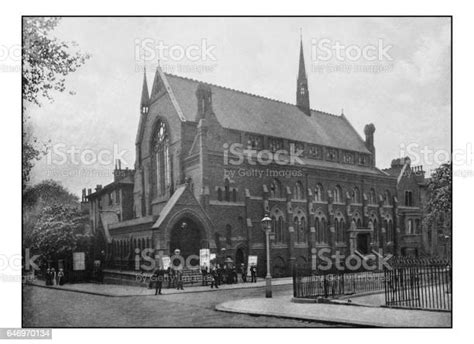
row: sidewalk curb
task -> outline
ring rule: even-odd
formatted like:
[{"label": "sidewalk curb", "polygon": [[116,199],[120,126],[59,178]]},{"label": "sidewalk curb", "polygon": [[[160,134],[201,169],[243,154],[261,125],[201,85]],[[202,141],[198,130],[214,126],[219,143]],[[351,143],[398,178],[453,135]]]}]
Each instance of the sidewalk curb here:
[{"label": "sidewalk curb", "polygon": [[[68,288],[67,285],[59,287],[55,286],[48,286],[40,284],[32,283],[28,283],[25,285],[31,286],[49,289],[72,292],[94,295],[98,296],[113,297],[141,297],[158,296],[153,293],[147,294],[118,294],[99,292],[95,292],[86,290],[82,290],[73,288]],[[159,296],[175,295],[180,294],[197,293],[201,293],[214,292],[235,290],[264,288],[265,285],[258,286],[254,286],[249,283],[238,287],[226,288],[222,286],[217,289],[213,289],[209,288],[204,290],[192,290],[193,286],[181,291],[174,290],[168,293],[164,293]],[[293,283],[283,283],[275,286],[280,286],[289,285]],[[150,289],[142,287],[136,287],[145,290],[150,290]],[[167,288],[163,288],[163,291],[169,290]]]},{"label": "sidewalk curb", "polygon": [[349,326],[368,327],[386,327],[384,326],[379,326],[372,324],[368,324],[360,321],[358,322],[350,322],[343,320],[324,318],[315,317],[311,316],[293,316],[282,314],[265,311],[247,311],[245,312],[228,307],[223,304],[219,304],[214,307],[218,311],[230,313],[234,313],[251,315],[256,316],[265,316],[297,320],[307,321],[311,321],[328,324],[343,325]]},{"label": "sidewalk curb", "polygon": [[99,296],[112,297],[119,297],[123,296],[125,297],[134,296],[132,295],[120,295],[101,293],[88,291],[73,289],[70,288],[49,286],[31,283],[28,283],[25,285],[30,286],[42,288],[64,291],[81,293]]},{"label": "sidewalk curb", "polygon": [[[337,324],[349,326],[379,328],[452,328],[452,320],[448,320],[446,316],[432,318],[426,322],[397,321],[397,319],[404,319],[407,314],[408,310],[395,310],[384,308],[390,313],[384,312],[376,311],[377,307],[366,307],[358,305],[351,309],[349,305],[340,305],[332,303],[313,303],[314,307],[309,314],[307,306],[306,309],[290,308],[285,307],[285,302],[293,303],[289,300],[276,300],[270,301],[266,299],[243,299],[241,300],[224,302],[215,306],[215,310],[224,312],[245,314],[257,316],[265,316],[318,322],[330,324]],[[411,317],[419,318],[430,313],[417,310]],[[369,309],[373,309],[375,317],[369,314]],[[360,309],[362,317],[358,318],[358,311],[355,309]]]}]

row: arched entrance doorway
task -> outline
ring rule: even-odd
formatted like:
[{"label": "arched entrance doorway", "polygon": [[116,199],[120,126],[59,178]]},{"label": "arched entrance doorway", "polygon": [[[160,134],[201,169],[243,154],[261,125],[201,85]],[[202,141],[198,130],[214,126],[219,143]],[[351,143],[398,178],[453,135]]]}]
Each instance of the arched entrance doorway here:
[{"label": "arched entrance doorway", "polygon": [[202,239],[200,227],[191,219],[185,217],[178,221],[174,226],[171,232],[170,241],[170,254],[172,255],[175,250],[178,249],[181,251],[181,255],[186,259],[189,255],[195,255],[199,257],[201,247]]},{"label": "arched entrance doorway", "polygon": [[240,267],[241,265],[246,263],[245,260],[245,255],[244,248],[241,247],[237,249],[235,256],[235,263],[237,267]]}]

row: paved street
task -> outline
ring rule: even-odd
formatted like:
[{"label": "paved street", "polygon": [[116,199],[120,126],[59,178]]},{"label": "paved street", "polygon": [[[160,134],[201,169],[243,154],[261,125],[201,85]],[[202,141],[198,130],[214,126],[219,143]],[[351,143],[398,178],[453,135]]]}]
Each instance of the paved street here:
[{"label": "paved street", "polygon": [[[215,311],[215,305],[223,302],[245,298],[264,297],[264,288],[226,290],[211,292],[192,293],[152,296],[107,297],[33,286],[23,286],[23,327],[30,327],[327,327],[331,325],[313,322],[261,316],[226,313]],[[274,286],[274,297],[285,296],[291,297],[292,285]]]}]

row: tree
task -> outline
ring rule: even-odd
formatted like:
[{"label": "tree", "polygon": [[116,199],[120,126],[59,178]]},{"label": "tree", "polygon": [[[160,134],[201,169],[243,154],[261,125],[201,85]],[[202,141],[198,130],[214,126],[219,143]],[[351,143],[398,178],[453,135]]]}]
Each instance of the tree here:
[{"label": "tree", "polygon": [[43,99],[53,102],[52,91],[64,92],[65,88],[65,78],[68,74],[77,70],[91,56],[78,50],[74,51],[70,48],[77,48],[77,44],[73,42],[64,42],[52,37],[51,33],[58,24],[61,18],[55,17],[51,18],[41,17],[24,17],[23,22],[22,49],[22,65],[23,71],[22,82],[23,115],[22,120],[23,126],[22,145],[23,153],[22,170],[23,188],[26,187],[34,161],[39,159],[43,152],[37,145],[37,141],[32,134],[25,130],[27,123],[26,104],[29,103],[40,107]]},{"label": "tree", "polygon": [[78,197],[70,192],[59,183],[53,180],[45,180],[33,186],[27,186],[23,193],[23,232],[24,246],[29,248],[31,239],[29,235],[35,226],[42,211],[46,207],[61,205],[79,209],[80,205]]},{"label": "tree", "polygon": [[36,254],[40,254],[43,260],[70,259],[73,252],[78,251],[88,252],[90,250],[92,237],[87,230],[87,225],[88,217],[83,213],[78,208],[64,205],[55,205],[43,208],[40,216],[29,236],[32,244],[31,249]]},{"label": "tree", "polygon": [[452,163],[450,162],[442,165],[434,171],[428,184],[428,199],[426,207],[426,214],[424,218],[424,221],[427,228],[437,228],[438,234],[451,235],[452,229],[451,217],[452,213]]}]

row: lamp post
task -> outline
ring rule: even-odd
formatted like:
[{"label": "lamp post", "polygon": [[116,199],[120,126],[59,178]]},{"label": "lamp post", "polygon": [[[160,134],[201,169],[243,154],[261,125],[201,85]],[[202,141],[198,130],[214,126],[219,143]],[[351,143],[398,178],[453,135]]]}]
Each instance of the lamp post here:
[{"label": "lamp post", "polygon": [[266,213],[264,217],[261,221],[262,226],[262,230],[265,232],[266,242],[266,254],[267,270],[265,279],[266,283],[266,298],[272,298],[272,279],[270,271],[271,264],[270,261],[270,242],[271,224],[272,220]]}]

